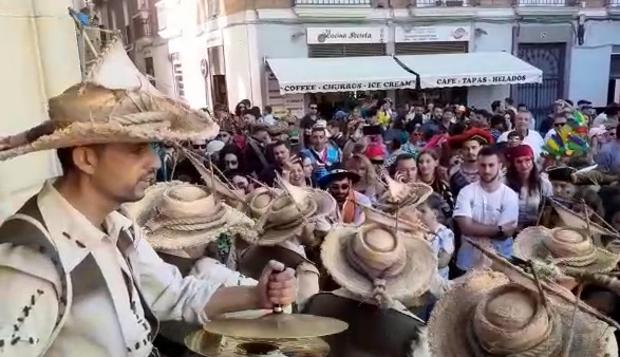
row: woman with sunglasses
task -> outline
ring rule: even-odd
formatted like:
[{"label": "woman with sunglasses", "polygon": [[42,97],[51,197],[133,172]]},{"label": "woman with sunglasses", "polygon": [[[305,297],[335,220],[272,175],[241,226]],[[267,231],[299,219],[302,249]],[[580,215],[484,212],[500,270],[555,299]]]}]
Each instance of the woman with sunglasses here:
[{"label": "woman with sunglasses", "polygon": [[540,175],[537,167],[534,162],[534,153],[531,147],[525,144],[510,148],[505,153],[508,164],[507,173],[505,179],[508,186],[518,193],[519,197],[519,208],[518,229],[521,230],[529,226],[537,225],[539,215],[544,196],[545,197],[553,196],[553,188],[549,180]]}]

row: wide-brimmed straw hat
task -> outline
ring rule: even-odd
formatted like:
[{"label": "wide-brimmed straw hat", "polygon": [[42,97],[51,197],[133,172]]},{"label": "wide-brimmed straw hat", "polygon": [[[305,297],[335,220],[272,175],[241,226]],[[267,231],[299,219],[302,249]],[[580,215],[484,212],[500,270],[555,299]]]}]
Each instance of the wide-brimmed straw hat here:
[{"label": "wide-brimmed straw hat", "polygon": [[576,228],[589,230],[589,233],[619,237],[620,235],[613,227],[606,223],[606,228],[602,225],[591,221],[588,222],[585,218],[585,212],[579,213],[573,210],[568,205],[572,202],[563,202],[555,198],[548,198],[554,211],[557,213],[562,222],[558,222],[566,226]]},{"label": "wide-brimmed straw hat", "polygon": [[331,215],[335,212],[337,205],[334,198],[323,190],[298,187],[280,179],[282,189],[274,198],[274,191],[268,192],[264,191],[253,196],[250,206],[254,214],[262,212],[256,224],[256,230],[259,238],[254,243],[261,245],[274,245],[285,241],[301,234],[305,226],[312,224],[316,226],[324,226],[325,218]]},{"label": "wide-brimmed straw hat", "polygon": [[169,251],[180,250],[204,245],[218,238],[221,233],[238,234],[248,241],[256,238],[252,220],[239,211],[221,202],[204,187],[175,181],[156,184],[148,188],[143,199],[135,203],[125,205],[125,209],[146,232],[147,239],[154,249]]},{"label": "wide-brimmed straw hat", "polygon": [[431,186],[421,183],[416,182],[408,183],[402,183],[397,181],[386,175],[385,180],[387,184],[387,190],[380,196],[376,205],[379,209],[392,214],[401,209],[409,207],[416,207],[425,201],[434,192]]},{"label": "wide-brimmed straw hat", "polygon": [[437,261],[430,245],[425,240],[408,237],[402,231],[377,223],[366,223],[361,226],[339,225],[332,229],[325,239],[321,247],[321,259],[325,267],[336,283],[357,296],[376,299],[382,301],[387,299],[404,300],[420,296],[428,291],[432,278],[436,271]]},{"label": "wide-brimmed straw hat", "polygon": [[569,357],[604,357],[606,341],[603,337],[609,325],[591,315],[575,309],[573,305],[560,300],[549,294],[547,298],[547,310],[538,292],[509,281],[507,276],[499,272],[481,271],[473,274],[447,292],[434,308],[428,326],[431,353],[435,356],[450,357],[501,356],[525,356],[548,357],[560,356],[568,341],[571,328],[573,313],[575,313],[573,338],[571,343]]},{"label": "wide-brimmed straw hat", "polygon": [[61,94],[49,100],[49,120],[38,126],[23,133],[19,137],[25,137],[25,140],[19,140],[0,153],[0,161],[35,151],[96,144],[120,143],[169,142],[187,140],[209,139],[215,137],[218,132],[218,126],[206,113],[192,109],[186,104],[165,96],[151,85],[147,78],[139,72],[128,57],[120,41],[113,40],[90,70],[84,82],[72,86]]},{"label": "wide-brimmed straw hat", "polygon": [[620,260],[620,256],[602,248],[596,247],[588,234],[585,230],[563,227],[551,229],[541,226],[526,228],[518,234],[514,242],[513,253],[515,257],[525,260],[537,259],[552,262],[560,267],[564,267],[582,270],[593,273],[608,272],[615,268]]},{"label": "wide-brimmed straw hat", "polygon": [[365,205],[363,208],[365,220],[364,223],[374,223],[393,228],[406,233],[408,237],[427,240],[427,234],[433,234],[427,226],[420,220],[415,211],[415,208],[408,208],[399,212],[398,218],[384,212]]},{"label": "wide-brimmed straw hat", "polygon": [[272,201],[282,194],[282,190],[276,188],[266,187],[258,187],[252,192],[246,196],[246,203],[247,213],[251,218],[258,219],[264,215],[269,208]]}]

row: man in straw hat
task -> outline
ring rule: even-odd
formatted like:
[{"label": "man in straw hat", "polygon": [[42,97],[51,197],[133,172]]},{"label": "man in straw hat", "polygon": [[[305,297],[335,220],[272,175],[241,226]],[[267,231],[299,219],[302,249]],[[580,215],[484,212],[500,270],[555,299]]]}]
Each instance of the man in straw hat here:
[{"label": "man in straw hat", "polygon": [[327,337],[326,341],[330,344],[330,356],[346,357],[361,356],[431,356],[427,350],[424,322],[406,309],[400,301],[420,296],[430,289],[433,277],[437,274],[437,261],[430,246],[426,241],[414,237],[401,230],[395,229],[389,217],[384,218],[389,224],[384,224],[370,220],[360,227],[345,225],[339,225],[330,231],[322,246],[321,258],[324,265],[331,276],[342,288],[329,293],[321,293],[314,296],[307,302],[304,312],[316,315],[337,318],[349,323],[349,329],[341,334]]},{"label": "man in straw hat", "polygon": [[296,187],[285,181],[280,179],[281,190],[275,191],[264,189],[260,193],[253,195],[250,205],[250,210],[261,215],[255,226],[258,235],[257,239],[248,241],[253,244],[240,254],[238,266],[240,272],[250,277],[258,278],[265,263],[272,259],[276,259],[291,268],[295,269],[299,287],[296,301],[298,305],[303,305],[308,298],[319,291],[319,271],[315,264],[307,258],[306,247],[311,248],[316,245],[317,235],[323,236],[331,227],[326,217],[333,215],[337,203],[325,192],[321,190]]},{"label": "man in straw hat", "polygon": [[557,356],[580,357],[586,356],[591,357],[618,356],[618,349],[613,333],[615,329],[599,319],[585,309],[579,308],[545,288],[537,289],[535,284],[523,284],[500,272],[480,271],[467,276],[464,281],[456,285],[439,301],[432,313],[428,327],[430,348],[433,355],[445,357],[518,356],[553,357]]},{"label": "man in straw hat", "polygon": [[117,211],[121,204],[141,199],[154,177],[159,161],[150,144],[154,142],[212,138],[217,132],[217,126],[204,114],[163,96],[134,68],[120,41],[111,41],[103,57],[99,59],[83,83],[75,85],[49,101],[50,120],[36,131],[29,131],[26,139],[0,151],[0,160],[39,150],[56,149],[65,173],[59,179],[46,182],[41,191],[0,227],[0,280],[2,284],[0,314],[0,348],[4,354],[12,356],[142,356],[157,355],[151,342],[157,334],[158,320],[182,320],[201,323],[224,312],[258,308],[270,308],[275,304],[290,304],[295,296],[294,272],[280,264],[275,261],[266,267],[256,287],[222,287],[220,283],[191,277],[183,278],[178,269],[163,262],[144,238],[141,229]]}]

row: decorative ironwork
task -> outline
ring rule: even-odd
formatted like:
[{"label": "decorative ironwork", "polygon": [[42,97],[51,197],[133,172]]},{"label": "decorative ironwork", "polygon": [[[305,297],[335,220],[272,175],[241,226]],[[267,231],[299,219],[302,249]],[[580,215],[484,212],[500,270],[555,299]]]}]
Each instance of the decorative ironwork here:
[{"label": "decorative ironwork", "polygon": [[415,3],[416,7],[457,7],[468,6],[468,0],[416,0]]},{"label": "decorative ironwork", "polygon": [[560,6],[558,7],[567,6],[571,6],[569,5],[573,2],[565,0],[564,0],[517,0],[516,3],[519,6],[534,6],[553,7]]},{"label": "decorative ironwork", "polygon": [[554,101],[563,97],[563,84],[565,65],[565,55],[566,45],[563,43],[552,43],[550,44],[519,44],[518,57],[538,68],[542,70],[543,74],[543,82],[539,84],[525,84],[514,86],[513,100],[517,103],[525,103],[536,119],[537,126],[551,112]]}]

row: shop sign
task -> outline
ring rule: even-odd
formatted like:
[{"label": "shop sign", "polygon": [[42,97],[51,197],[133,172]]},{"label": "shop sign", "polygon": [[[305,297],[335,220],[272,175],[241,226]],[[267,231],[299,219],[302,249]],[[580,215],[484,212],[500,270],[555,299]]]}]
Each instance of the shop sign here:
[{"label": "shop sign", "polygon": [[206,45],[206,48],[216,47],[219,46],[223,46],[223,39],[221,30],[214,30],[216,31],[206,32],[204,36]]},{"label": "shop sign", "polygon": [[410,80],[378,81],[364,81],[341,83],[327,83],[305,84],[288,84],[280,85],[280,90],[281,94],[305,93],[336,92],[370,91],[377,90],[386,90],[404,88],[415,88],[416,84],[415,77]]},{"label": "shop sign", "polygon": [[[508,75],[489,75],[467,76],[442,77],[436,78],[430,84],[424,87],[452,87],[467,86],[492,85],[513,84],[531,82],[531,76],[524,74],[512,74]],[[423,82],[428,83],[429,81],[423,78]]]},{"label": "shop sign", "polygon": [[465,41],[470,41],[470,34],[471,30],[469,26],[453,26],[424,26],[407,28],[401,27],[395,27],[395,42],[400,43],[405,42],[434,42]]},{"label": "shop sign", "polygon": [[331,44],[354,43],[385,43],[387,40],[387,29],[384,27],[332,27],[328,28],[307,28],[307,44]]}]

